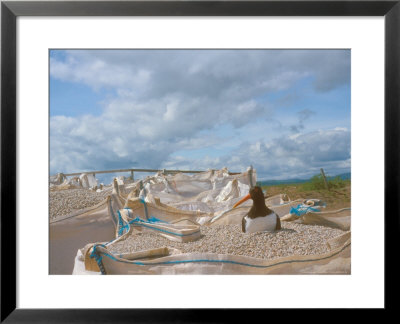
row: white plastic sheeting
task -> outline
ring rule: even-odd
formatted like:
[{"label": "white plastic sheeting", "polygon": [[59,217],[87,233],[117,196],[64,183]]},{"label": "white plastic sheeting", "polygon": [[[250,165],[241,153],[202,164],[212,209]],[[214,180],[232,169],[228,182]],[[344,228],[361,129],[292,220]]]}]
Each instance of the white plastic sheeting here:
[{"label": "white plastic sheeting", "polygon": [[[232,210],[233,205],[249,192],[250,187],[256,183],[256,171],[251,169],[244,173],[232,175],[225,169],[190,175],[181,173],[170,175],[160,172],[143,180],[127,183],[113,179],[113,193],[104,204],[105,209],[99,215],[109,215],[113,220],[115,227],[115,239],[108,242],[92,242],[81,249],[76,256],[73,274],[98,274],[99,270],[108,274],[219,274],[316,273],[350,273],[350,208],[342,212],[336,211],[332,213],[318,212],[286,220],[291,221],[337,227],[347,231],[343,236],[329,242],[330,250],[322,255],[303,256],[295,255],[274,260],[263,260],[252,257],[210,253],[182,253],[169,247],[153,249],[131,253],[112,254],[110,247],[132,235],[149,231],[154,231],[173,240],[188,240],[197,235],[199,226],[212,226],[230,224],[239,224],[251,205],[251,200]],[[319,200],[292,200],[284,194],[266,198],[266,204],[281,218],[286,215],[291,216],[290,210],[300,204],[319,205]],[[155,223],[151,219],[158,219]]]},{"label": "white plastic sheeting", "polygon": [[94,189],[92,188],[97,188],[98,184],[98,181],[93,174],[88,174],[85,173],[81,174],[79,178],[80,178],[81,182],[83,188],[89,188]]},{"label": "white plastic sheeting", "polygon": [[250,183],[256,183],[256,170],[249,171],[239,174],[231,175],[226,168],[216,171],[212,170],[197,174],[191,175],[179,173],[174,175],[165,175],[159,172],[155,176],[145,179],[141,185],[139,197],[150,203],[154,203],[154,197],[159,198],[161,203],[166,204],[181,210],[194,211],[200,211],[208,213],[212,213],[222,211],[229,209],[242,197],[248,194],[250,187]]},{"label": "white plastic sheeting", "polygon": [[94,190],[98,191],[98,189],[103,190],[104,185],[99,183],[98,178],[97,180],[94,174],[81,173],[81,175],[68,178],[62,173],[58,173],[57,175],[51,176],[49,177],[50,187],[53,190],[74,189],[81,188]]}]

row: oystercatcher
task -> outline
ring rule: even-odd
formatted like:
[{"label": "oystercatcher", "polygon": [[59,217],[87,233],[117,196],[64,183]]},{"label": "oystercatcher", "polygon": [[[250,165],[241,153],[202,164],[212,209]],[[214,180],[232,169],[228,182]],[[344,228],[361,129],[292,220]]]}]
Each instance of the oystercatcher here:
[{"label": "oystercatcher", "polygon": [[247,214],[243,217],[242,222],[242,232],[247,233],[252,233],[262,231],[273,231],[281,229],[280,218],[271,210],[266,206],[265,201],[264,195],[261,188],[257,186],[250,189],[249,194],[236,203],[233,207],[234,208],[251,198],[253,201],[253,205]]}]

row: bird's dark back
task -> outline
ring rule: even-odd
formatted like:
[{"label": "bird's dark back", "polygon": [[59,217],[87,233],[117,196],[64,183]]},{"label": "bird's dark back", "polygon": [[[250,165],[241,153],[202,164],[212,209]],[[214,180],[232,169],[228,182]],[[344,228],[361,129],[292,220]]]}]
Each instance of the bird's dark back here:
[{"label": "bird's dark back", "polygon": [[253,201],[253,205],[248,213],[248,217],[253,219],[253,218],[265,216],[270,214],[274,212],[268,208],[265,203],[265,200],[264,195],[261,188],[257,186],[256,186],[252,188],[251,188],[249,193]]}]

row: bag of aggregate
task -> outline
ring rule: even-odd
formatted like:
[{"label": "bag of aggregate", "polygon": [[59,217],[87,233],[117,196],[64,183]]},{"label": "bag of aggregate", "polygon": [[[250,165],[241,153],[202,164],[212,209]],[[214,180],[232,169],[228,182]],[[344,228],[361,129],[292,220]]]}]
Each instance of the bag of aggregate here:
[{"label": "bag of aggregate", "polygon": [[62,173],[58,173],[57,175],[51,176],[50,175],[49,181],[51,185],[59,185],[64,182],[65,178],[66,178],[64,174]]},{"label": "bag of aggregate", "polygon": [[75,254],[73,274],[91,275],[106,274],[350,274],[350,248],[351,242],[350,219],[350,209],[326,211],[324,203],[316,199],[300,199],[292,201],[286,194],[265,198],[266,205],[281,218],[281,230],[270,232],[242,233],[240,223],[252,205],[251,199],[234,209],[233,205],[247,195],[256,182],[256,171],[249,168],[247,172],[232,175],[225,169],[189,175],[180,173],[169,175],[160,172],[141,181],[136,181],[127,185],[120,181],[114,181],[107,198],[101,203],[82,212],[51,222],[50,232],[61,229],[68,222],[77,226],[83,224],[97,226],[99,221],[112,226],[113,236],[108,240],[98,240],[86,241]]}]

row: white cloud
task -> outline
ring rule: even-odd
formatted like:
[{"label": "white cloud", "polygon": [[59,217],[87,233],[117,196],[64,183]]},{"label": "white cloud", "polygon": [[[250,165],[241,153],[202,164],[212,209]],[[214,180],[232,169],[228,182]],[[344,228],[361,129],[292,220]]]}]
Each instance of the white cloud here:
[{"label": "white cloud", "polygon": [[[235,171],[243,171],[252,163],[259,173],[268,176],[295,174],[299,170],[340,164],[345,166],[349,155],[348,147],[350,140],[349,131],[339,128],[335,130],[291,136],[282,136],[270,141],[261,140],[251,144],[236,142],[240,147],[229,155],[222,146],[229,135],[217,132],[224,124],[239,129],[265,119],[266,126],[275,109],[265,100],[264,95],[291,88],[305,76],[313,79],[315,90],[326,91],[349,82],[347,51],[176,51],[172,50],[154,51],[67,51],[65,59],[51,58],[50,67],[51,77],[58,80],[84,84],[97,91],[111,88],[116,95],[103,102],[103,112],[98,116],[78,116],[74,117],[54,116],[50,118],[50,172],[109,169],[124,167],[208,169],[226,166]],[[200,149],[221,147],[221,155],[216,157],[206,153],[198,159],[186,158],[192,149]],[[304,129],[304,123],[313,112],[305,108],[298,116],[299,124],[294,126],[299,133]],[[186,155],[175,153],[183,150],[189,150]]]},{"label": "white cloud", "polygon": [[297,178],[306,177],[318,173],[321,166],[331,174],[336,174],[342,172],[348,172],[350,168],[351,153],[350,148],[350,132],[346,130],[322,130],[301,134],[295,136],[285,135],[271,140],[260,141],[254,144],[244,143],[230,156],[223,159],[229,165],[234,166],[252,165],[257,169],[258,177],[272,179]]},{"label": "white cloud", "polygon": [[62,60],[52,57],[50,64],[50,72],[52,77],[63,81],[80,82],[96,89],[111,87],[123,91],[127,91],[139,98],[159,98],[178,91],[192,97],[205,96],[214,98],[247,97],[258,93],[286,89],[301,78],[308,76],[314,78],[315,89],[326,91],[342,84],[350,83],[350,51],[336,50],[286,50],[281,51],[243,50],[139,50],[132,51],[125,50],[74,50],[66,52],[66,59]]}]

